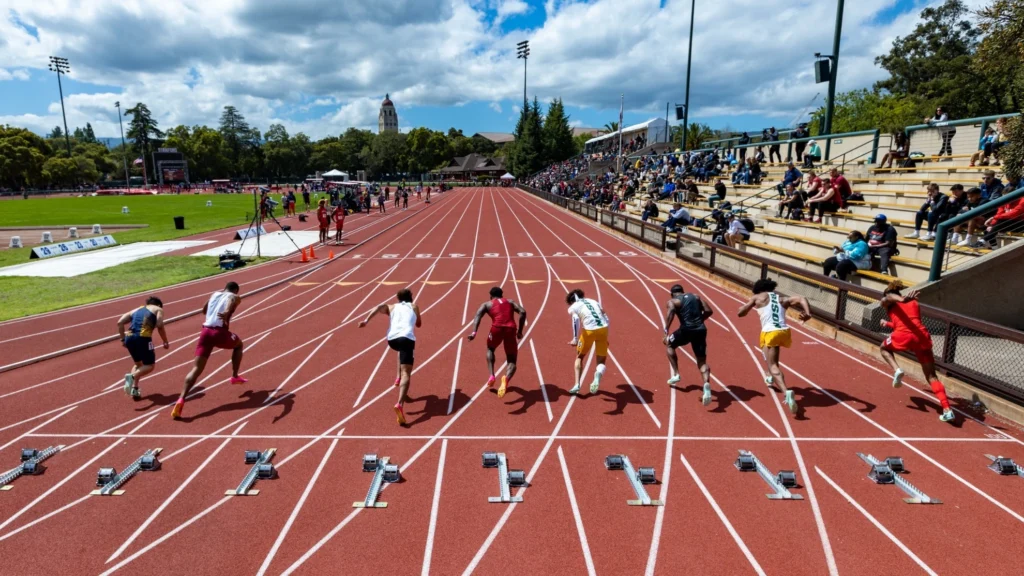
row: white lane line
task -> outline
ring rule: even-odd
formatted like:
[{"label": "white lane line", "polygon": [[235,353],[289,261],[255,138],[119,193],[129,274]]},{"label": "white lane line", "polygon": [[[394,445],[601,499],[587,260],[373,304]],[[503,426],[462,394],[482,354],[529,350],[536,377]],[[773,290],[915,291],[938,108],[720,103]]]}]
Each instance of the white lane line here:
[{"label": "white lane line", "polygon": [[[462,322],[464,325],[467,321],[469,296],[472,285],[473,264],[471,261],[470,268],[470,281],[467,285],[467,291],[462,318]],[[478,211],[478,220],[474,237],[474,241],[472,251],[472,255],[476,256],[479,234],[480,225],[482,218],[482,208],[483,206],[482,195],[481,200],[480,207]]]},{"label": "white lane line", "polygon": [[287,376],[267,398],[264,402],[264,404],[269,403],[288,382],[301,370],[310,359],[314,357],[317,353],[327,342],[333,335],[333,333],[329,333],[313,351]]},{"label": "white lane line", "polygon": [[[630,387],[638,399],[659,429],[661,428],[661,423],[630,378],[622,366],[617,360],[612,352],[609,349],[609,357],[623,376]],[[673,391],[669,388],[669,394]]]},{"label": "white lane line", "polygon": [[1024,517],[1000,502],[919,449],[843,401],[787,365],[782,365],[789,371],[834,400],[838,404],[846,408],[894,440],[905,446],[971,490],[1008,514],[1018,521],[1024,523]]},{"label": "white lane line", "polygon": [[442,441],[435,484],[428,528],[428,532],[425,546],[424,557],[421,572],[421,576],[429,576],[436,529],[437,520],[439,509],[439,501],[441,494],[444,467],[446,459],[447,446],[448,442],[446,439]]},{"label": "white lane line", "polygon": [[676,394],[669,390],[670,400],[669,420],[664,459],[664,464],[659,498],[664,504],[657,508],[656,515],[645,573],[646,576],[652,576],[655,572],[657,557],[663,525],[665,510],[668,504],[667,500],[669,483],[671,475],[676,409]]},{"label": "white lane line", "polygon": [[353,408],[357,407],[362,400],[370,385],[375,378],[383,362],[387,356],[390,349],[385,345],[380,358],[372,371],[368,377],[366,382],[363,388],[353,404]]},{"label": "white lane line", "polygon": [[530,346],[537,373],[538,381],[544,400],[546,410],[548,417],[550,423],[553,419],[553,414],[551,408],[550,401],[547,393],[544,379],[540,367],[533,340],[530,341]]},{"label": "white lane line", "polygon": [[307,499],[330,457],[338,444],[339,439],[334,439],[329,446],[314,473],[310,479],[296,504],[261,566],[256,576],[263,576],[267,571],[270,565]]},{"label": "white lane line", "polygon": [[[0,530],[2,530],[11,524],[15,520],[33,508],[39,503],[83,471],[93,465],[93,463],[119,445],[124,441],[119,439],[115,441],[81,466],[63,478],[27,505],[22,508],[0,524]],[[134,433],[153,420],[159,413],[150,416],[136,427],[129,434]]]},{"label": "white lane line", "polygon": [[[685,436],[677,435],[673,437],[676,441],[773,442],[791,442],[790,438],[774,437],[708,436]],[[993,439],[977,438],[917,437],[902,437],[907,442],[955,443],[988,443],[999,444],[1013,443],[1011,439],[1003,438]],[[833,442],[858,443],[895,442],[892,437],[796,437],[795,440],[802,443]],[[638,440],[665,441],[666,436],[632,435],[613,436],[607,435],[589,435],[583,436],[561,435],[558,440],[592,440],[629,441]],[[458,440],[545,440],[547,435],[505,435],[501,436],[479,435],[443,435],[443,439]],[[221,439],[235,437],[225,434],[132,434],[132,438],[200,439]],[[128,438],[127,434],[109,434],[33,433],[24,437],[41,438]],[[334,437],[309,434],[278,435],[272,434],[237,435],[237,439],[296,440],[319,438],[331,439]],[[429,435],[351,435],[340,439],[377,440],[400,440],[429,439],[433,437]]]},{"label": "white lane line", "polygon": [[557,451],[559,459],[576,526],[587,570],[588,576],[596,576],[596,573],[588,541],[582,520],[567,466],[562,447],[558,446]]},{"label": "white lane line", "polygon": [[451,388],[449,398],[447,414],[450,415],[453,410],[460,363],[461,357],[461,352],[463,343],[463,339],[459,337],[457,348],[457,354],[454,366]]},{"label": "white lane line", "polygon": [[766,574],[715,500],[688,461],[682,453],[680,453],[680,460],[727,530],[757,574],[764,576]]},{"label": "white lane line", "polygon": [[896,545],[927,574],[931,576],[937,576],[937,573],[933,570],[925,563],[872,515],[848,494],[836,483],[822,471],[819,467],[815,466],[816,472],[844,498],[867,519],[880,531]]},{"label": "white lane line", "polygon": [[25,433],[13,439],[0,447],[0,452],[22,439],[28,436],[38,436],[37,432],[48,425],[75,409],[77,407],[73,406],[60,413]]},{"label": "white lane line", "polygon": [[[119,557],[146,529],[177,497],[222,450],[231,442],[230,438],[224,440],[170,495],[138,528],[106,561],[108,564]],[[246,423],[242,423],[235,431],[236,434],[244,427]]]}]

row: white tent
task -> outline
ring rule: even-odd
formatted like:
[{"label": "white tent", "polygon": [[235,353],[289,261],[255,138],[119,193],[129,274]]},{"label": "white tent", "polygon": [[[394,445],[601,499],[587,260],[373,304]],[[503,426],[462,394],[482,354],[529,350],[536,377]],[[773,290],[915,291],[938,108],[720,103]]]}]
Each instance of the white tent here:
[{"label": "white tent", "polygon": [[348,178],[348,173],[340,171],[336,169],[333,169],[329,171],[321,174],[322,177],[339,177]]},{"label": "white tent", "polygon": [[[647,142],[650,143],[666,141],[668,132],[668,124],[663,118],[654,118],[642,123],[622,128],[623,141],[627,141],[638,134],[643,133]],[[615,131],[588,140],[585,144],[589,145],[612,138],[618,138],[619,132]]]},{"label": "white tent", "polygon": [[510,173],[506,173],[500,177],[500,179],[505,180],[513,180],[516,178]]}]

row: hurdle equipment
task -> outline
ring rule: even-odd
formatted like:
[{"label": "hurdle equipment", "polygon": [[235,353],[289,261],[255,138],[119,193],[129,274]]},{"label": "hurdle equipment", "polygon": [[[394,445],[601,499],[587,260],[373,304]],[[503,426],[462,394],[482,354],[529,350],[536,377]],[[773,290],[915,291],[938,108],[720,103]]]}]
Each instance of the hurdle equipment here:
[{"label": "hurdle equipment", "polygon": [[41,238],[40,242],[43,243],[52,243],[53,241],[52,233],[49,231],[44,231],[41,236]]},{"label": "hurdle equipment", "polygon": [[212,207],[213,205],[212,201],[208,200],[207,199],[206,206],[207,207]]},{"label": "hurdle equipment", "polygon": [[733,465],[741,472],[756,471],[761,478],[766,482],[774,493],[765,495],[772,500],[803,500],[803,496],[799,494],[792,494],[789,489],[797,486],[795,471],[782,470],[774,476],[770,471],[751,451],[739,450],[739,456]]},{"label": "hurdle equipment", "polygon": [[633,500],[627,500],[627,504],[631,506],[664,506],[663,500],[652,500],[643,485],[656,483],[655,469],[650,467],[635,468],[627,455],[615,454],[606,457],[605,464],[607,470],[623,470],[637,498]]},{"label": "hurdle equipment", "polygon": [[23,246],[20,236],[12,236],[9,242],[9,248],[22,248]]},{"label": "hurdle equipment", "polygon": [[51,446],[41,451],[29,448],[21,450],[20,465],[7,471],[0,475],[0,491],[12,490],[11,482],[23,475],[31,476],[42,474],[45,468],[41,463],[61,450],[65,446],[61,445]]},{"label": "hurdle equipment", "polygon": [[498,472],[499,488],[499,496],[495,497],[488,497],[488,502],[493,503],[518,503],[523,502],[523,497],[519,496],[512,496],[510,492],[510,486],[518,487],[522,487],[526,486],[526,482],[525,473],[521,470],[508,470],[508,461],[504,453],[484,452],[482,458],[484,468],[497,468]]},{"label": "hurdle equipment", "polygon": [[225,495],[234,496],[254,496],[259,494],[260,490],[252,490],[251,488],[257,479],[264,480],[272,479],[277,477],[276,469],[270,461],[276,452],[276,448],[271,448],[262,452],[255,450],[246,450],[244,454],[245,464],[252,466],[235,489],[230,489],[225,491]]},{"label": "hurdle equipment", "polygon": [[124,214],[129,214],[129,209],[127,206],[123,206],[121,210],[121,213]]},{"label": "hurdle equipment", "polygon": [[66,236],[70,239],[79,238],[78,232],[76,227],[70,227],[68,230],[68,236]]},{"label": "hurdle equipment", "polygon": [[138,458],[118,474],[114,468],[100,468],[97,475],[97,484],[100,488],[92,491],[90,495],[115,496],[123,495],[124,491],[120,487],[140,471],[154,471],[159,470],[161,465],[157,456],[162,452],[162,448],[157,448],[150,450],[146,450],[143,455]]},{"label": "hurdle equipment", "polygon": [[95,235],[101,235],[102,233],[102,228],[100,224],[94,224],[92,227],[92,234]]},{"label": "hurdle equipment", "polygon": [[985,454],[986,457],[993,462],[987,467],[1001,475],[1016,475],[1024,478],[1024,467],[1016,464],[1015,461],[1010,458]]},{"label": "hurdle equipment", "polygon": [[385,482],[390,483],[398,482],[401,478],[398,465],[390,463],[390,458],[386,456],[380,458],[375,454],[364,454],[362,462],[362,468],[364,472],[370,472],[374,474],[366,496],[363,501],[353,502],[353,508],[386,508],[389,503],[377,501]]},{"label": "hurdle equipment", "polygon": [[[930,497],[921,490],[906,480],[900,473],[904,471],[902,458],[890,457],[883,461],[878,460],[870,454],[866,455],[858,452],[857,456],[872,467],[868,474],[868,478],[879,484],[895,484],[909,497],[902,499],[909,504],[941,504],[941,501]],[[892,466],[897,461],[901,471],[897,473]]]}]

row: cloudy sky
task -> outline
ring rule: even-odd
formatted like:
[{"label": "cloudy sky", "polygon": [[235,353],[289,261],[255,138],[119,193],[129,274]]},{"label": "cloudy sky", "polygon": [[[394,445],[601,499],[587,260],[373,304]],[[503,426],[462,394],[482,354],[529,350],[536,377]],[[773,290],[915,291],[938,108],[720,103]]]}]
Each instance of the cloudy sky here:
[{"label": "cloudy sky", "polygon": [[[617,118],[620,95],[624,95],[627,124],[665,115],[666,102],[683,103],[690,4],[688,0],[257,0],[0,0],[0,124],[22,125],[43,134],[62,121],[56,78],[46,69],[48,55],[67,57],[72,66],[63,86],[70,129],[90,121],[99,137],[118,135],[115,100],[126,106],[145,101],[164,128],[180,124],[216,124],[223,105],[232,104],[262,131],[275,121],[316,138],[342,132],[349,126],[376,128],[379,104],[387,92],[397,106],[402,131],[419,126],[445,130],[452,125],[466,132],[511,131],[522,98],[523,65],[514,55],[517,41],[530,40],[529,94],[543,101],[563,97],[574,125],[599,126]],[[691,96],[694,120],[739,130],[788,125],[812,102],[821,105],[828,85],[813,83],[813,53],[830,53],[836,2],[828,0],[697,0]],[[887,50],[894,38],[912,29],[925,2],[920,0],[862,0],[846,3],[839,90],[868,86],[885,74],[873,64],[874,56]]]}]

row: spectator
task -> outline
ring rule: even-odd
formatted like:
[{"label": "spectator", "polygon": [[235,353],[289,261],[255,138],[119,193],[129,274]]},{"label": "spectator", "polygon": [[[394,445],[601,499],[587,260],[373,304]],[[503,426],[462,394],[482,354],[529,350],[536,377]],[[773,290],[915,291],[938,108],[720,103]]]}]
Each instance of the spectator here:
[{"label": "spectator", "polygon": [[761,164],[764,158],[763,153],[759,151],[755,157],[751,159],[749,169],[749,184],[754,184],[756,185],[761,183],[762,173]]},{"label": "spectator", "polygon": [[[924,241],[930,241],[934,239],[934,230],[938,223],[948,217],[946,206],[948,201],[948,197],[940,192],[938,184],[932,183],[927,186],[927,199],[915,216],[915,231],[904,236],[909,239],[920,239]],[[922,225],[927,218],[927,231],[922,237],[920,233]]]},{"label": "spectator", "polygon": [[1007,176],[1007,182],[1004,188],[1004,192],[1007,193],[1013,192],[1018,190],[1024,188],[1024,182],[1020,177],[1014,176]]},{"label": "spectator", "polygon": [[996,123],[996,137],[991,146],[991,153],[994,157],[993,165],[1000,165],[999,150],[1003,147],[1009,144],[1009,138],[1006,131],[1005,118],[999,118]]},{"label": "spectator", "polygon": [[[741,136],[738,141],[738,145],[743,146],[750,144],[751,139],[748,132],[743,132]],[[746,159],[747,147],[739,147],[739,160],[742,164]]]},{"label": "spectator", "polygon": [[[982,217],[974,217],[965,224],[958,226],[953,238],[957,239],[964,234],[962,241],[956,242],[956,247],[976,247],[978,241],[975,235],[976,231],[984,226],[985,219]],[[967,201],[961,210],[960,214],[965,214],[981,206],[984,202],[980,188],[974,187],[967,191]]]},{"label": "spectator", "polygon": [[727,193],[727,189],[721,178],[718,178],[714,186],[715,194],[709,198],[709,208],[714,208],[714,203],[717,201],[722,202],[725,198]]},{"label": "spectator", "polygon": [[[908,145],[908,139],[905,133],[901,131],[893,134],[893,139],[889,151],[883,157],[877,168],[892,168],[894,160],[902,162],[909,156]],[[888,166],[884,165],[888,162]]]},{"label": "spectator", "polygon": [[732,183],[735,185],[742,183],[743,184],[749,184],[750,180],[750,162],[746,160],[742,160],[738,168],[732,177]]},{"label": "spectator", "polygon": [[788,184],[786,188],[786,196],[780,203],[778,209],[778,217],[782,217],[784,207],[787,212],[785,218],[790,219],[802,220],[803,216],[804,199],[801,193],[797,191],[793,184]]},{"label": "spectator", "polygon": [[659,209],[657,203],[652,199],[648,199],[643,211],[641,219],[646,222],[650,217],[659,217]]},{"label": "spectator", "polygon": [[875,217],[874,225],[869,228],[867,232],[868,246],[870,254],[879,258],[879,271],[888,275],[890,260],[891,257],[897,254],[897,234],[895,228],[887,222],[887,217],[883,214],[879,214]]},{"label": "spectator", "polygon": [[695,204],[700,198],[699,190],[694,180],[691,178],[686,180],[685,185],[685,202],[689,204]]},{"label": "spectator", "polygon": [[991,249],[995,249],[997,237],[999,232],[1005,230],[1019,230],[1024,224],[1024,198],[1018,198],[1003,205],[998,208],[996,214],[984,221],[985,231],[983,238],[984,245]]},{"label": "spectator", "polygon": [[728,226],[726,233],[725,231],[724,237],[728,246],[735,249],[739,249],[745,241],[750,239],[750,233],[744,224],[734,213],[731,212],[726,215]]},{"label": "spectator", "polygon": [[926,118],[925,121],[928,125],[938,126],[942,143],[940,150],[936,156],[941,157],[944,153],[952,156],[951,140],[956,134],[956,127],[944,125],[949,121],[948,115],[940,105],[937,109],[934,116],[930,118]]},{"label": "spectator", "polygon": [[985,132],[979,141],[978,151],[972,154],[969,167],[973,167],[981,160],[984,166],[988,164],[988,158],[992,151],[992,146],[996,139],[995,129],[991,126],[986,128]]},{"label": "spectator", "polygon": [[674,196],[674,193],[676,189],[676,184],[670,180],[665,183],[661,193],[659,197],[662,200],[664,200]]},{"label": "spectator", "polygon": [[849,274],[858,270],[870,269],[871,265],[871,258],[868,245],[864,240],[864,236],[860,231],[854,230],[848,236],[848,240],[840,247],[833,247],[834,256],[827,258],[823,263],[823,273],[827,276],[836,276],[839,280],[846,281]]},{"label": "spectator", "polygon": [[[832,168],[830,172],[830,179],[831,185],[837,192],[836,200],[838,200],[840,208],[847,208],[847,202],[853,193],[852,188],[848,181],[836,168]],[[859,196],[861,202],[863,197]]]},{"label": "spectator", "polygon": [[806,168],[814,168],[814,162],[819,162],[822,158],[822,153],[820,147],[815,140],[809,140],[809,149],[803,158],[803,166]]},{"label": "spectator", "polygon": [[983,180],[980,186],[983,201],[987,202],[995,200],[1002,196],[1004,189],[1004,184],[996,176],[994,170],[986,170],[983,174]]},{"label": "spectator", "polygon": [[[824,179],[822,183],[820,191],[814,196],[808,199],[807,204],[809,207],[809,220],[815,223],[821,223],[826,213],[833,214],[837,211],[840,205],[840,201],[837,190],[831,185],[830,179]],[[818,219],[814,219],[815,208],[818,208]]]},{"label": "spectator", "polygon": [[[809,134],[806,123],[800,123],[797,127],[795,131],[791,134],[791,138],[798,140],[808,138]],[[803,162],[803,153],[807,146],[807,142],[799,141],[795,143],[796,161],[799,162]]]},{"label": "spectator", "polygon": [[788,168],[784,174],[781,183],[776,187],[781,198],[784,194],[785,187],[791,184],[796,188],[800,187],[802,183],[803,175],[795,166],[793,162],[788,162]]},{"label": "spectator", "polygon": [[771,127],[768,133],[768,141],[774,143],[769,146],[769,163],[776,162],[774,158],[777,158],[777,163],[781,163],[782,161],[779,142],[779,134],[774,127]]},{"label": "spectator", "polygon": [[665,222],[660,225],[669,230],[675,230],[680,225],[687,226],[691,223],[692,219],[688,211],[681,203],[677,202],[673,204],[673,210],[669,215]]},{"label": "spectator", "polygon": [[763,150],[758,146],[753,157],[755,161],[759,164],[763,164],[765,161],[765,155]]}]

